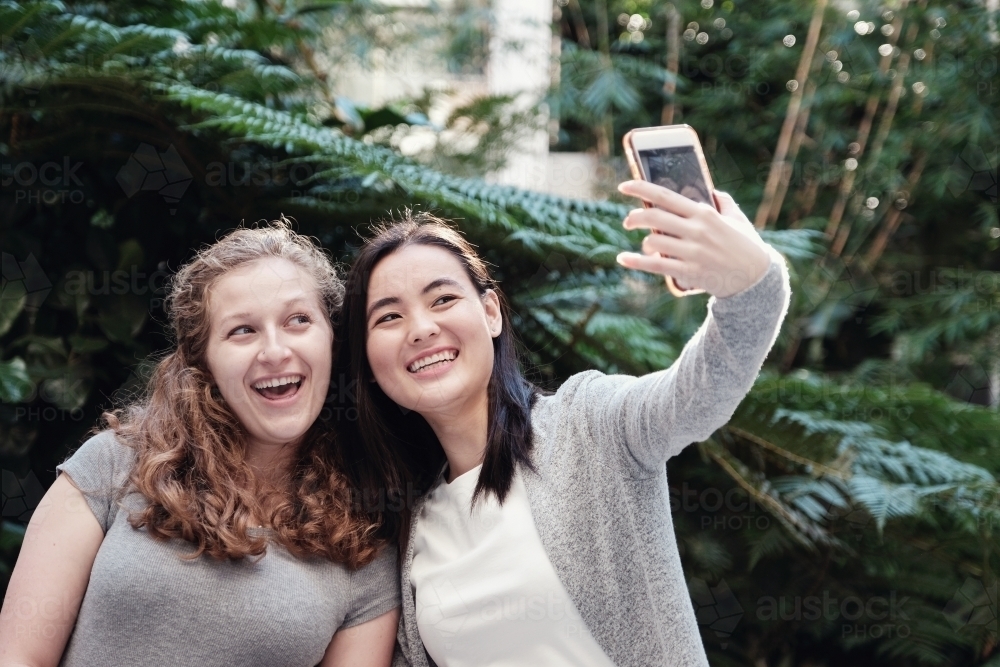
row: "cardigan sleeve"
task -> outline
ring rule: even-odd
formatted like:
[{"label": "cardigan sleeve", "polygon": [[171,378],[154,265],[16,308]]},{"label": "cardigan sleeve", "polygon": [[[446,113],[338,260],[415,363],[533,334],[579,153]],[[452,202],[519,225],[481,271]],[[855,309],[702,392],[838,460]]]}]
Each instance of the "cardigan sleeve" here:
[{"label": "cardigan sleeve", "polygon": [[791,293],[787,267],[783,257],[769,245],[770,265],[757,282],[738,293],[724,298],[709,298],[707,317],[670,368],[638,377],[603,374],[595,371],[579,374],[571,395],[569,409],[585,422],[598,446],[616,446],[633,477],[662,473],[665,462],[688,445],[705,439],[728,421],[752,386],[776,338],[788,307]]}]

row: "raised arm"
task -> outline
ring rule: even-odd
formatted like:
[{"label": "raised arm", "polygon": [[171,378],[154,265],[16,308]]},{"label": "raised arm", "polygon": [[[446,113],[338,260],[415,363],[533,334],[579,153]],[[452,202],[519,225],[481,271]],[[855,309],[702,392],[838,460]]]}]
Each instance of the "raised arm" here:
[{"label": "raised arm", "polygon": [[12,574],[0,614],[0,667],[55,667],[60,661],[74,626],[96,556],[104,537],[102,528],[80,491],[75,487],[66,474],[61,474],[47,492],[31,518],[17,562]]},{"label": "raised arm", "polygon": [[633,210],[623,224],[628,228],[643,228],[663,232],[645,237],[642,253],[621,253],[618,261],[626,267],[675,277],[682,285],[705,289],[710,295],[707,317],[670,368],[638,378],[595,374],[583,379],[581,399],[588,406],[596,435],[603,441],[616,441],[634,474],[661,474],[666,460],[691,443],[704,439],[727,422],[753,383],[775,339],[788,307],[790,292],[787,268],[781,255],[765,243],[729,195],[716,193],[721,213],[661,187],[636,181],[621,184],[621,192],[643,198],[661,208]]}]

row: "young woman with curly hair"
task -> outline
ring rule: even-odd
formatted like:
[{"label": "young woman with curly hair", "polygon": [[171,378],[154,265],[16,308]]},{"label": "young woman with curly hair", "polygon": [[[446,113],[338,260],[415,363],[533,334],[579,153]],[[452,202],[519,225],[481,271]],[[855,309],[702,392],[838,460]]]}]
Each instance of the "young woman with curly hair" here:
[{"label": "young woman with curly hair", "polygon": [[682,568],[671,519],[666,460],[726,423],[755,380],[788,306],[790,291],[785,260],[763,241],[729,195],[715,193],[720,210],[646,182],[627,182],[619,189],[658,207],[632,211],[623,222],[628,229],[649,229],[640,253],[624,252],[617,258],[624,267],[670,276],[710,294],[706,319],[671,367],[638,378],[590,371],[574,374],[553,394],[542,394],[522,376],[511,331],[511,315],[484,262],[459,233],[441,220],[419,216],[380,228],[360,251],[348,275],[346,301],[337,335],[346,338],[335,367],[355,384],[359,420],[340,424],[351,433],[342,444],[359,449],[347,458],[354,481],[369,493],[410,483],[424,490],[409,513],[395,518],[390,511],[382,526],[397,525],[402,553],[402,611],[395,665],[450,667],[540,665],[548,667],[708,667]]},{"label": "young woman with curly hair", "polygon": [[257,229],[240,228],[200,252],[174,276],[166,303],[176,347],[157,363],[143,396],[103,417],[104,427],[58,468],[61,473],[33,515],[5,598],[0,626],[0,665],[34,667],[239,666],[288,667],[387,666],[391,657],[399,606],[397,555],[374,536],[377,526],[356,510],[335,448],[317,418],[328,396],[333,344],[332,321],[343,303],[344,288],[330,260],[310,239],[292,232],[285,220]]}]

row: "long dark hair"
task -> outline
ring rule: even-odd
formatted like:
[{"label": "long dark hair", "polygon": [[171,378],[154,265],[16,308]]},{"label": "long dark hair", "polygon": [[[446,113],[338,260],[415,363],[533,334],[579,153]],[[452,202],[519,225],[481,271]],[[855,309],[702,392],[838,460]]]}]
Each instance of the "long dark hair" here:
[{"label": "long dark hair", "polygon": [[530,410],[540,391],[523,376],[507,301],[471,244],[448,222],[430,214],[405,212],[402,219],[380,224],[359,251],[347,276],[345,301],[338,323],[335,339],[340,342],[333,379],[351,390],[341,392],[348,409],[338,411],[337,427],[347,473],[358,490],[365,509],[381,523],[380,534],[387,538],[398,538],[404,549],[413,501],[431,487],[447,460],[437,437],[421,415],[397,406],[376,383],[366,354],[368,282],[376,266],[387,256],[413,244],[435,246],[451,252],[461,263],[480,297],[492,288],[498,295],[503,323],[501,333],[493,339],[494,361],[488,388],[488,433],[483,465],[473,496],[473,504],[481,494],[493,493],[501,504],[507,497],[518,462],[533,470],[530,455],[532,444]]}]

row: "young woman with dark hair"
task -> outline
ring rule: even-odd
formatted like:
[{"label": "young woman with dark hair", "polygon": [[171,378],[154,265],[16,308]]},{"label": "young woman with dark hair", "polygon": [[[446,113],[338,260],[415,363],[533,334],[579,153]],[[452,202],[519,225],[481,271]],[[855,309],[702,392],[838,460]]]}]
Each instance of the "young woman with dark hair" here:
[{"label": "young woman with dark hair", "polygon": [[173,277],[166,305],[177,347],[158,361],[143,397],[103,416],[105,429],[89,439],[59,468],[60,474],[33,515],[0,614],[0,667],[139,667],[143,666],[386,667],[391,659],[398,616],[399,584],[395,549],[382,549],[371,520],[355,510],[337,450],[317,418],[327,399],[333,351],[332,318],[342,306],[344,287],[323,250],[282,221],[261,229],[238,229],[200,252]]},{"label": "young woman with dark hair", "polygon": [[721,212],[656,185],[632,181],[619,188],[658,207],[631,211],[623,226],[650,230],[639,253],[622,252],[618,260],[625,267],[675,277],[682,284],[710,292],[707,318],[671,367],[641,377],[613,376],[590,370],[570,377],[553,395],[543,395],[521,376],[505,300],[471,245],[449,225],[426,214],[381,227],[362,247],[347,278],[347,296],[338,331],[346,340],[335,365],[355,386],[358,420],[345,423],[348,472],[371,500],[387,488],[399,493],[408,483],[425,492],[398,514],[390,504],[367,507],[387,534],[399,533],[402,558],[402,611],[395,664],[439,667],[539,665],[556,666],[708,666],[683,574],[672,525],[665,462],[689,444],[706,438],[728,420],[752,385],[781,325],[791,295],[784,259],[760,237],[729,195],[716,194]]}]

